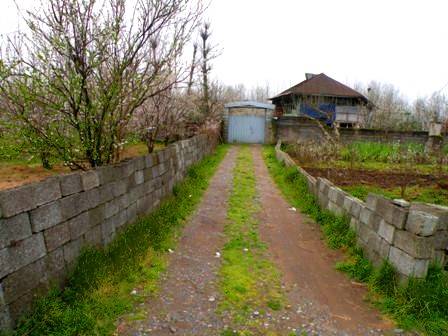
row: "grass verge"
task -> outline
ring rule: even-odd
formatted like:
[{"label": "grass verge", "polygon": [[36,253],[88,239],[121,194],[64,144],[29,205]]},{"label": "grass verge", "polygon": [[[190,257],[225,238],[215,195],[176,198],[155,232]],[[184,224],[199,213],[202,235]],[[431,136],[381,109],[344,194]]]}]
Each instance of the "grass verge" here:
[{"label": "grass verge", "polygon": [[[114,331],[117,318],[131,310],[136,302],[140,302],[156,291],[159,276],[165,268],[165,253],[174,243],[175,234],[195,208],[201,199],[210,179],[227,151],[227,146],[220,146],[214,155],[208,156],[188,170],[187,177],[173,189],[173,195],[163,202],[158,209],[127,228],[105,249],[88,249],[82,253],[64,291],[54,289],[46,296],[38,300],[33,311],[21,321],[13,335],[90,335],[109,335]],[[134,317],[139,318],[138,312]]]},{"label": "grass verge", "polygon": [[260,240],[258,232],[258,221],[255,214],[261,209],[257,200],[256,184],[252,156],[248,147],[241,147],[234,170],[233,187],[229,200],[228,216],[229,222],[224,230],[228,240],[222,251],[222,264],[219,275],[219,285],[222,298],[219,307],[219,311],[224,314],[229,315],[234,325],[228,330],[224,331],[221,335],[277,335],[264,326],[262,318],[266,313],[281,310],[284,304],[284,298],[281,289],[280,275],[276,268],[268,259],[266,255],[266,246]]},{"label": "grass verge", "polygon": [[348,256],[347,260],[336,265],[337,269],[345,272],[354,279],[367,283],[372,302],[384,313],[395,319],[399,326],[408,329],[415,329],[432,336],[441,335],[448,335],[448,277],[446,272],[436,265],[430,267],[427,277],[421,280],[413,279],[400,285],[395,271],[391,265],[386,262],[380,267],[375,269],[367,259],[363,257],[362,250],[356,247],[355,233],[351,230],[347,219],[335,216],[329,212],[320,209],[315,198],[309,191],[304,177],[293,167],[286,167],[276,160],[274,147],[265,147],[264,156],[269,172],[288,201],[320,224],[330,248],[336,249],[340,248],[345,250]]}]

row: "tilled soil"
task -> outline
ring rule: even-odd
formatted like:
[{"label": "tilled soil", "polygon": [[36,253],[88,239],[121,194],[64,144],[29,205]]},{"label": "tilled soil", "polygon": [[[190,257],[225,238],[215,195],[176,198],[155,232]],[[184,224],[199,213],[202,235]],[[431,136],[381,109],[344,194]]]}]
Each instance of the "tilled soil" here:
[{"label": "tilled soil", "polygon": [[219,335],[220,331],[224,329],[224,323],[215,313],[217,307],[218,297],[216,282],[220,261],[216,254],[224,243],[223,231],[226,221],[228,196],[232,185],[232,175],[237,149],[233,147],[226,156],[211,181],[208,189],[205,193],[198,209],[185,228],[175,250],[170,257],[169,264],[166,274],[161,282],[161,288],[156,299],[151,299],[138,308],[145,311],[148,317],[144,320],[121,322],[119,334],[135,336],[152,335],[162,336],[167,335],[204,336],[209,335]]},{"label": "tilled soil", "polygon": [[339,186],[349,186],[362,184],[376,186],[383,188],[389,188],[398,187],[404,184],[409,185],[430,186],[438,184],[441,188],[446,187],[448,190],[448,176],[438,178],[433,175],[427,174],[422,174],[407,172],[399,172],[366,170],[358,169],[328,168],[303,167],[308,173],[315,177],[322,177],[330,180]]}]

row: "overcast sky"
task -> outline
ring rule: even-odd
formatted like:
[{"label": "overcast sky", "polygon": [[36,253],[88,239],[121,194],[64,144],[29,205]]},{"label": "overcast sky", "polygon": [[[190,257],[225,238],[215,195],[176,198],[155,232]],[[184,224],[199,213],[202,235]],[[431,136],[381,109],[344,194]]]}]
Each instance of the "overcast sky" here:
[{"label": "overcast sky", "polygon": [[[243,84],[247,87],[269,84],[273,94],[303,80],[305,72],[324,73],[344,83],[366,82],[373,80],[394,84],[409,98],[430,94],[446,86],[443,92],[448,94],[448,0],[245,0],[214,0],[206,15],[212,26],[213,38],[220,46],[223,54],[214,61],[214,76],[229,85]],[[6,33],[16,30],[18,20],[14,0],[0,0],[0,33]],[[33,0],[16,0],[20,4],[31,5]]]}]

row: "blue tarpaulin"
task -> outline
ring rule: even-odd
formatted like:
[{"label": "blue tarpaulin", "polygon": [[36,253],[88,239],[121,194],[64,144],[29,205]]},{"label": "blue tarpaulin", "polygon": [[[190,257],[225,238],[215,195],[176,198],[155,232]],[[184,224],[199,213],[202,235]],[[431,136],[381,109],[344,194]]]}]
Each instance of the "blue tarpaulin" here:
[{"label": "blue tarpaulin", "polygon": [[304,103],[303,102],[300,106],[300,112],[309,116],[313,118],[324,122],[328,125],[330,125],[334,122],[336,115],[336,105],[334,104],[320,104],[318,105],[318,109],[314,107]]}]

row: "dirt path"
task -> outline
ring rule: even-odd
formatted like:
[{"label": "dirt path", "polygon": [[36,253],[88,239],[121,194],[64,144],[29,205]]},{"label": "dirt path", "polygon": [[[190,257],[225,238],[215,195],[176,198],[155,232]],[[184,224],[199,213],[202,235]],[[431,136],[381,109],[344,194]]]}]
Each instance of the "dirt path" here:
[{"label": "dirt path", "polygon": [[315,332],[319,335],[382,335],[393,328],[392,323],[383,320],[375,310],[371,308],[363,300],[366,294],[366,289],[353,283],[344,275],[334,269],[335,262],[343,257],[340,252],[328,249],[322,240],[322,235],[317,225],[308,220],[300,213],[289,210],[289,206],[272,180],[262,157],[262,147],[253,147],[254,163],[257,180],[257,187],[262,205],[260,231],[262,239],[268,243],[270,251],[275,262],[283,275],[284,284],[291,307],[301,318],[301,330]]},{"label": "dirt path", "polygon": [[[261,209],[257,215],[261,239],[268,244],[268,255],[282,274],[282,287],[287,296],[288,304],[284,309],[271,315],[267,314],[268,320],[264,321],[275,325],[276,335],[364,336],[395,335],[393,323],[385,320],[363,300],[367,292],[363,286],[352,282],[343,274],[334,269],[335,263],[344,257],[340,252],[328,249],[323,242],[320,228],[300,213],[289,210],[289,206],[272,180],[262,157],[262,147],[255,146],[250,149],[253,156],[256,181],[257,202],[261,204]],[[238,147],[232,147],[215,174],[195,214],[185,228],[175,251],[170,255],[168,269],[161,283],[161,289],[157,296],[140,305],[138,310],[144,312],[143,320],[126,319],[125,327],[121,328],[120,335],[144,336],[186,335],[191,336],[220,336],[227,327],[226,318],[215,312],[222,295],[218,291],[218,273],[222,258],[216,257],[216,252],[221,250],[227,240],[223,232],[227,221],[227,210]]]},{"label": "dirt path", "polygon": [[157,298],[144,303],[144,310],[148,317],[144,320],[129,322],[125,331],[120,335],[130,335],[134,336],[147,335],[183,335],[187,336],[198,335],[217,335],[224,328],[223,323],[215,314],[217,303],[216,275],[221,261],[214,255],[224,243],[224,237],[222,232],[226,222],[228,196],[232,183],[232,174],[237,148],[233,147],[229,151],[211,181],[196,212],[185,228],[175,250],[170,257],[166,276],[161,280],[162,286]]}]

